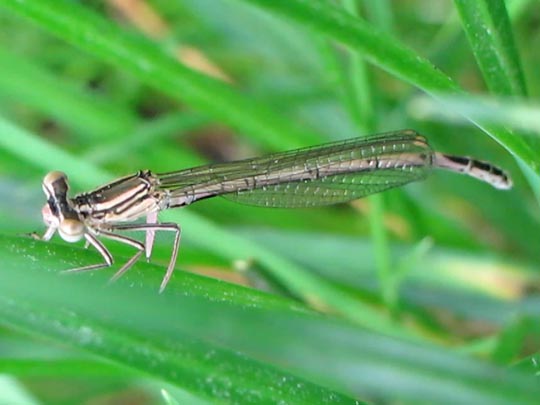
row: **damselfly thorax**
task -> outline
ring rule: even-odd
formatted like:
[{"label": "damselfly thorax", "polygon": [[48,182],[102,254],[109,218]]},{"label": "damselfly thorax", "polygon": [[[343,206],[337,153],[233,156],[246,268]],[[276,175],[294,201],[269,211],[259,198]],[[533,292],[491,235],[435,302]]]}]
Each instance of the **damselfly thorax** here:
[{"label": "damselfly thorax", "polygon": [[[424,137],[411,130],[400,131],[332,143],[232,162],[206,165],[176,172],[157,174],[146,170],[121,178],[96,189],[70,198],[67,176],[61,172],[51,172],[43,179],[43,189],[47,197],[47,202],[42,211],[44,221],[48,228],[41,239],[48,240],[57,232],[68,243],[84,240],[101,254],[103,262],[66,271],[77,272],[99,269],[113,265],[113,257],[101,240],[108,239],[124,243],[135,248],[137,252],[112,276],[113,281],[126,272],[145,253],[148,260],[151,255],[156,231],[167,231],[173,233],[174,239],[171,258],[160,288],[162,292],[173,274],[179,247],[181,231],[177,223],[158,223],[158,211],[188,205],[202,199],[219,196],[243,203],[271,207],[312,207],[346,202],[425,178],[433,167],[465,174],[490,184],[497,189],[509,189],[512,185],[510,178],[500,169],[489,163],[465,157],[452,156],[433,151]],[[124,231],[143,231],[147,234],[144,243],[120,233]],[[134,222],[146,216],[146,223]]]}]

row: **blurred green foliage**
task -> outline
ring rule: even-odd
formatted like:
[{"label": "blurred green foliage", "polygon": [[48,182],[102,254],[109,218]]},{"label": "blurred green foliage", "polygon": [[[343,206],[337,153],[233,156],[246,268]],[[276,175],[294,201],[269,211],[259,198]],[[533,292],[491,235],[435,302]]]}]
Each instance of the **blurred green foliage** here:
[{"label": "blurred green foliage", "polygon": [[[0,381],[0,400],[28,403],[103,403],[109,400],[191,403],[348,403],[364,401],[491,403],[535,403],[538,394],[540,218],[538,126],[518,123],[519,115],[500,115],[471,95],[496,96],[498,109],[526,108],[534,114],[540,89],[537,21],[540,5],[533,1],[394,1],[258,0],[106,1],[4,0],[0,5],[0,321],[0,372],[13,376]],[[178,269],[164,295],[157,295],[159,280],[170,252],[170,240],[159,238],[151,264],[141,262],[116,284],[104,287],[111,270],[70,277],[58,276],[60,270],[96,261],[97,253],[59,241],[37,242],[23,234],[43,230],[39,208],[45,203],[39,184],[47,170],[64,170],[76,193],[145,167],[157,171],[177,170],[213,160],[226,160],[401,128],[413,128],[426,135],[435,149],[494,162],[510,172],[516,186],[509,192],[500,192],[469,178],[436,171],[428,180],[348,205],[308,210],[268,209],[238,205],[222,199],[206,200],[181,210],[163,213],[162,219],[179,222],[184,230]],[[111,248],[119,263],[133,252],[114,243]],[[235,286],[233,280],[265,290]]]}]

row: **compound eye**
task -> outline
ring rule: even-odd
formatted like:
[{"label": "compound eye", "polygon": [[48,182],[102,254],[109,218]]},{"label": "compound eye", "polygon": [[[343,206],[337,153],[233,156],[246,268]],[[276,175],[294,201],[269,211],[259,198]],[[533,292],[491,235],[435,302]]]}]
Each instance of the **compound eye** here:
[{"label": "compound eye", "polygon": [[44,222],[46,226],[51,227],[51,226],[57,228],[59,225],[59,221],[58,216],[53,213],[49,204],[45,204],[42,209],[42,214],[43,222]]},{"label": "compound eye", "polygon": [[67,188],[67,176],[64,172],[58,171],[52,171],[47,174],[44,178],[42,184],[43,189],[46,194],[50,196],[50,195],[54,194],[55,187],[54,186],[55,183],[63,185],[61,188]]},{"label": "compound eye", "polygon": [[71,243],[76,242],[82,239],[84,235],[85,228],[83,223],[75,219],[64,219],[59,226],[58,231],[61,237],[66,241]]},{"label": "compound eye", "polygon": [[51,172],[50,172],[44,177],[43,182],[44,185],[50,185],[59,180],[67,180],[67,176],[64,172],[58,171],[53,171]]}]

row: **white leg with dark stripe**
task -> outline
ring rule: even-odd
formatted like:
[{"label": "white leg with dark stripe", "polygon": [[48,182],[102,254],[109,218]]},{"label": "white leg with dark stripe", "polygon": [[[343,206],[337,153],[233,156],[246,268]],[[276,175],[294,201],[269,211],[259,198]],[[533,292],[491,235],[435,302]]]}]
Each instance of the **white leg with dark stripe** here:
[{"label": "white leg with dark stripe", "polygon": [[65,274],[70,273],[75,273],[96,270],[111,266],[114,260],[111,254],[105,246],[94,235],[87,233],[84,236],[86,242],[85,243],[93,246],[102,256],[106,263],[102,263],[90,265],[62,271],[61,273]]},{"label": "white leg with dark stripe", "polygon": [[138,250],[111,278],[108,282],[114,282],[119,278],[133,266],[140,257],[145,248],[144,244],[136,240],[122,235],[118,235],[114,233],[106,231],[101,231],[99,235],[107,239],[114,240],[126,244],[135,248]]},{"label": "white leg with dark stripe", "polygon": [[[174,238],[173,247],[170,260],[164,277],[160,286],[160,294],[164,290],[170,279],[174,270],[178,254],[181,235],[181,229],[177,223],[158,223],[154,224],[126,224],[111,226],[110,231],[150,231],[154,232],[161,231],[167,231],[174,232]],[[141,254],[140,252],[133,258],[133,262],[126,268],[121,269],[116,273],[120,273],[117,278],[119,277],[132,266]],[[144,245],[141,250],[145,250]],[[116,236],[122,238],[121,236],[115,235]]]}]

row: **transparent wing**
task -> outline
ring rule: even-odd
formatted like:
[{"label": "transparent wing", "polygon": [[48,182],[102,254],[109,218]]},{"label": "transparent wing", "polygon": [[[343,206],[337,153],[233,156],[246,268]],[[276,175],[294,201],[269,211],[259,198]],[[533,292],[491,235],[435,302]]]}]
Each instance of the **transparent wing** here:
[{"label": "transparent wing", "polygon": [[319,146],[272,154],[267,156],[226,163],[208,165],[172,173],[158,174],[159,188],[167,190],[169,197],[168,206],[173,207],[188,204],[200,199],[220,195],[232,200],[248,204],[278,207],[303,207],[325,205],[348,201],[424,178],[431,167],[433,153],[425,139],[411,130],[337,142]]},{"label": "transparent wing", "polygon": [[270,207],[285,207],[292,208],[311,207],[329,205],[350,201],[406,184],[410,182],[423,179],[427,174],[426,167],[415,167],[410,170],[404,171],[400,169],[387,169],[377,172],[366,172],[332,176],[317,180],[298,182],[287,182],[259,189],[240,191],[235,193],[223,194],[223,197],[240,203]]}]

